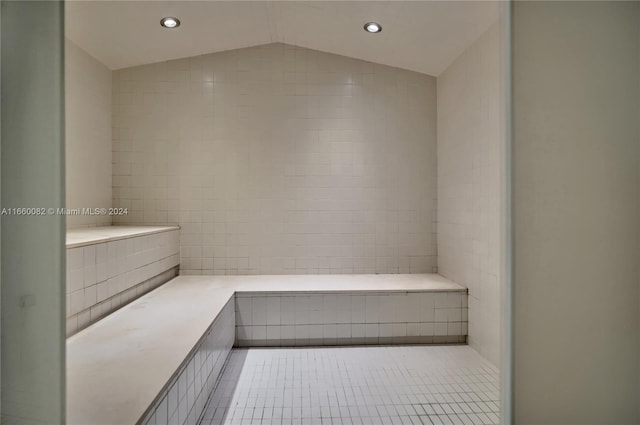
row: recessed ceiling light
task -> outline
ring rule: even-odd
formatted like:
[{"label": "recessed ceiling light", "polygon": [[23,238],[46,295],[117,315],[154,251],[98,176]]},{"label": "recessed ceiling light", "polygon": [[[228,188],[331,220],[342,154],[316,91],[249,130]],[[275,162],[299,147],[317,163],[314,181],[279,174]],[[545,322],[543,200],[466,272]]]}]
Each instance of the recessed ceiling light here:
[{"label": "recessed ceiling light", "polygon": [[379,24],[375,22],[369,22],[364,25],[365,32],[366,31],[370,33],[378,33],[382,31],[382,26]]},{"label": "recessed ceiling light", "polygon": [[172,17],[166,17],[162,19],[161,19],[160,23],[163,27],[171,29],[180,26],[180,22],[179,19]]}]

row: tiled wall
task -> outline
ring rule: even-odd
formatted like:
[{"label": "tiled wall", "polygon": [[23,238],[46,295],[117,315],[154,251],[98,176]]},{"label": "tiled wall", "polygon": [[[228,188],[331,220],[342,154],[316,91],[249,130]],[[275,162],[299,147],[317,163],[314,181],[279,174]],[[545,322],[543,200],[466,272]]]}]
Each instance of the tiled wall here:
[{"label": "tiled wall", "polygon": [[209,329],[195,348],[193,352],[185,361],[165,390],[159,395],[157,400],[140,423],[144,425],[196,425],[204,410],[205,405],[214,388],[233,345],[235,336],[234,313],[234,303],[233,298],[228,302]]},{"label": "tiled wall", "polygon": [[240,346],[336,345],[403,343],[424,343],[465,342],[467,333],[467,297],[465,292],[448,292],[342,293],[308,294],[292,293],[286,294],[237,292],[235,297],[236,307],[236,343]]},{"label": "tiled wall", "polygon": [[118,70],[113,73],[113,205],[130,209],[129,215],[113,219],[118,224],[179,224],[181,228],[181,274],[406,273],[433,272],[436,265],[436,88],[435,77],[279,43]]},{"label": "tiled wall", "polygon": [[170,231],[67,249],[67,279],[66,294],[67,316],[67,336],[94,322],[175,276],[179,262],[179,230]]},{"label": "tiled wall", "polygon": [[[112,198],[112,107],[111,100],[112,80],[111,71],[104,65],[67,39],[65,45],[65,138],[66,208],[111,208]],[[107,215],[67,215],[67,228],[107,225],[111,224],[111,217]]]},{"label": "tiled wall", "polygon": [[500,38],[500,28],[497,23],[439,76],[437,81],[438,93],[438,273],[469,288],[469,343],[494,364],[499,364],[500,341],[500,240],[501,236],[500,217],[502,199],[501,172],[503,137],[502,132]]}]

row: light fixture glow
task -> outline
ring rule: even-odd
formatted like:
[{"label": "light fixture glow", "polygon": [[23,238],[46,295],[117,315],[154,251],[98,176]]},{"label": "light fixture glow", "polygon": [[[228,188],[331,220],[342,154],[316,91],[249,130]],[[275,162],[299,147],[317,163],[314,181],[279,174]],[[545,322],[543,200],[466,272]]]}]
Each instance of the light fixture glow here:
[{"label": "light fixture glow", "polygon": [[162,19],[161,19],[160,23],[163,27],[171,29],[180,26],[180,22],[177,18],[171,17],[166,17]]},{"label": "light fixture glow", "polygon": [[370,33],[378,33],[382,31],[382,26],[379,24],[375,22],[369,22],[364,25],[365,32],[366,31]]}]

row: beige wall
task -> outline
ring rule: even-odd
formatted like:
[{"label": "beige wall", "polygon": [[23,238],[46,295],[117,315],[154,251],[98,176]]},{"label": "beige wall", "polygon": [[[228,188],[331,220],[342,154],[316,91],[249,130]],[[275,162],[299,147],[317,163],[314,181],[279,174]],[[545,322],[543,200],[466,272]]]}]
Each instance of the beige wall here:
[{"label": "beige wall", "polygon": [[514,378],[515,418],[517,424],[640,424],[638,368],[640,327],[639,322],[640,171],[639,108],[639,43],[640,2],[513,2],[513,209],[514,231]]},{"label": "beige wall", "polygon": [[[112,181],[111,146],[111,71],[83,50],[67,39],[65,43],[65,54],[66,162],[66,208],[109,208],[111,204]],[[69,228],[112,224],[109,216],[72,215],[67,217],[67,225]]]},{"label": "beige wall", "polygon": [[447,68],[437,79],[438,135],[438,269],[441,274],[469,288],[469,344],[497,366],[500,360],[500,251],[501,225],[500,220],[501,198],[501,151],[503,144],[501,110],[501,93],[500,26],[495,24]]},{"label": "beige wall", "polygon": [[174,224],[181,225],[181,272],[187,274],[368,273],[431,272],[436,265],[435,229],[436,209],[436,89],[434,77],[335,55],[281,44],[272,44],[114,71],[113,206],[130,208],[130,215],[114,220],[119,223]]},{"label": "beige wall", "polygon": [[[64,277],[64,218],[56,215],[39,216],[6,214],[2,216],[1,225],[2,300],[1,365],[2,410],[0,420],[1,424],[66,424],[64,405],[65,371],[63,311]],[[1,128],[2,147],[1,164],[2,174],[1,203],[4,208],[38,207],[60,209],[64,203],[64,162],[63,59],[64,4],[60,1],[41,2],[2,2],[1,55]]]}]

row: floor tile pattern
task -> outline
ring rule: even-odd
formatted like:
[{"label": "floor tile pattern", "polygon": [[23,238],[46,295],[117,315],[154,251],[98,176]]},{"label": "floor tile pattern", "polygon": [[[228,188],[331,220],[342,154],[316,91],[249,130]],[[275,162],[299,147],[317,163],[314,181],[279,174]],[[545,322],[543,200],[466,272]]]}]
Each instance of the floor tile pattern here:
[{"label": "floor tile pattern", "polygon": [[381,347],[282,348],[276,349],[234,349],[217,388],[211,396],[200,423],[204,425],[296,425],[357,424],[361,425],[388,424],[464,424],[475,425],[499,423],[499,371],[468,346],[385,346]]}]

